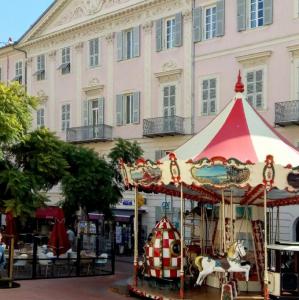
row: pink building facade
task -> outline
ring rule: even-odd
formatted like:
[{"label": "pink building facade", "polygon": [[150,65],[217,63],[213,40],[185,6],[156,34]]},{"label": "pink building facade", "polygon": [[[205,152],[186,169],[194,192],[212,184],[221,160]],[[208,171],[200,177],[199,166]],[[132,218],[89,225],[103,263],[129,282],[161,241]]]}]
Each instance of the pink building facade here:
[{"label": "pink building facade", "polygon": [[[105,154],[112,148],[117,137],[138,141],[144,150],[146,158],[158,159],[179,146],[200,130],[218,114],[231,99],[234,94],[233,89],[237,74],[241,69],[247,98],[262,116],[297,147],[299,142],[299,0],[98,0],[57,0],[16,43],[0,48],[0,80],[7,83],[12,80],[18,80],[26,85],[28,93],[39,96],[42,104],[34,115],[33,128],[45,126],[56,132],[58,136],[70,142],[77,142],[93,148],[101,154]],[[161,200],[157,195],[149,196],[145,224],[154,224],[158,219]],[[295,224],[295,216],[291,216],[291,223]],[[128,194],[126,198],[131,199],[132,195]]]}]

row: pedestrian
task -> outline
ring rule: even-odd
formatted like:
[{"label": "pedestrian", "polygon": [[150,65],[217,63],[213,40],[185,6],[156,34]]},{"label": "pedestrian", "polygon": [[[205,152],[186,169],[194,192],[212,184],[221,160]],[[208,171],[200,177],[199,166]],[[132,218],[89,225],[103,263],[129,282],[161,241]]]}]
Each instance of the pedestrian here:
[{"label": "pedestrian", "polygon": [[5,264],[6,266],[5,251],[6,246],[5,243],[3,241],[3,236],[1,231],[0,233],[0,278],[4,276],[5,276]]},{"label": "pedestrian", "polygon": [[71,226],[68,226],[67,235],[68,235],[68,239],[70,244],[70,248],[73,250],[74,250],[75,242],[75,234]]}]

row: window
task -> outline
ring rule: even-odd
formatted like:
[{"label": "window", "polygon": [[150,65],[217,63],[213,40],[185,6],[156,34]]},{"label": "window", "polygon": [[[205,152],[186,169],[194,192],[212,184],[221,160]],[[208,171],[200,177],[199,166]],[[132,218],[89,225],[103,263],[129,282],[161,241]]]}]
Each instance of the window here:
[{"label": "window", "polygon": [[204,79],[202,82],[202,114],[205,115],[214,115],[216,112],[217,89],[217,82],[216,78],[213,78],[209,79]]},{"label": "window", "polygon": [[116,100],[117,101],[116,106],[116,121],[117,125],[121,125],[132,124],[132,123],[137,124],[140,122],[140,94],[139,92],[135,92],[129,94],[117,95]]},{"label": "window", "polygon": [[61,74],[66,74],[70,73],[70,48],[68,47],[64,48],[63,47],[61,54],[62,52],[62,62],[58,69],[61,69]]},{"label": "window", "polygon": [[45,117],[44,108],[41,108],[37,110],[37,126],[38,128],[46,126],[45,125]]},{"label": "window", "polygon": [[166,24],[165,31],[166,29],[165,36],[166,36],[165,43],[166,41],[165,48],[167,49],[174,48],[175,42],[175,18],[171,18],[171,19],[166,20]]},{"label": "window", "polygon": [[165,86],[163,89],[163,113],[164,117],[175,116],[176,112],[176,107],[175,103],[176,97],[176,86],[174,85],[168,85],[170,86]]},{"label": "window", "polygon": [[250,0],[250,28],[254,28],[256,27],[263,26],[264,24],[264,0]]},{"label": "window", "polygon": [[176,47],[180,47],[182,44],[182,33],[183,35],[182,26],[182,15],[183,14],[179,13],[172,17],[165,19],[160,19],[156,20],[156,51],[158,52],[163,50],[164,49],[170,49]]},{"label": "window", "polygon": [[99,97],[101,98],[97,98],[89,100],[84,101],[84,125],[87,126],[94,126],[102,124],[104,124],[104,97]]},{"label": "window", "polygon": [[119,61],[121,60],[125,60],[140,56],[140,27],[138,26],[133,28],[122,31],[117,33],[117,57]]},{"label": "window", "polygon": [[62,131],[64,131],[68,128],[70,127],[70,104],[63,104],[61,110],[61,127]]},{"label": "window", "polygon": [[46,79],[45,78],[45,55],[40,55],[38,56],[37,57],[37,70],[34,75],[36,75],[38,81]]},{"label": "window", "polygon": [[12,80],[17,81],[21,84],[22,84],[22,61],[18,61],[20,62],[16,62],[15,67],[15,78]]},{"label": "window", "polygon": [[299,100],[299,59],[297,59],[295,65],[295,100]]},{"label": "window", "polygon": [[265,25],[269,25],[273,23],[273,0],[237,0],[237,25],[238,31],[243,31],[249,28],[255,28],[260,27]]},{"label": "window", "polygon": [[247,72],[246,75],[246,80],[247,96],[247,100],[254,108],[259,109],[263,109],[264,105],[263,93],[264,87],[264,73],[263,69],[258,69],[260,70],[255,70]]},{"label": "window", "polygon": [[225,5],[224,0],[218,0],[211,4],[213,5],[205,6],[200,6],[193,8],[192,15],[193,13],[193,42],[199,42],[202,40],[206,40],[218,37],[224,36],[225,32]]},{"label": "window", "polygon": [[89,41],[89,63],[90,67],[95,67],[99,65],[99,39],[97,38],[98,39],[93,39]]},{"label": "window", "polygon": [[215,37],[216,35],[216,6],[213,6],[205,8],[205,39],[210,39]]}]

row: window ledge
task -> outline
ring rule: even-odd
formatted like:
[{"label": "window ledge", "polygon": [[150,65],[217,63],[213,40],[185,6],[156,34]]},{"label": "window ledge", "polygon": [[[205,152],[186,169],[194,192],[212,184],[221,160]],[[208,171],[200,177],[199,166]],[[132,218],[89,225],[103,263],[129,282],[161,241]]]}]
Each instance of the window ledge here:
[{"label": "window ledge", "polygon": [[169,70],[155,73],[155,77],[161,82],[165,82],[174,80],[178,80],[181,75],[183,71],[183,69],[181,68],[177,68],[175,69]]}]

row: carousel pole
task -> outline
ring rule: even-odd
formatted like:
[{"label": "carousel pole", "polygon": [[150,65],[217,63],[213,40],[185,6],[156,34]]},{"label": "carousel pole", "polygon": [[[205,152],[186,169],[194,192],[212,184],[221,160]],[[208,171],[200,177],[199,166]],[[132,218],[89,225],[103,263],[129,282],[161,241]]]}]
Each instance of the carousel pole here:
[{"label": "carousel pole", "polygon": [[134,283],[135,287],[137,287],[138,279],[138,211],[137,190],[137,186],[135,186],[135,198],[134,217]]},{"label": "carousel pole", "polygon": [[180,218],[180,222],[181,240],[180,249],[181,247],[181,251],[180,272],[180,298],[183,299],[184,297],[184,223],[184,216],[183,218],[184,213],[183,196],[183,183],[181,183],[181,188],[180,195],[181,193],[180,206],[181,211]]},{"label": "carousel pole", "polygon": [[225,219],[225,205],[224,194],[224,190],[222,190],[222,231],[223,229],[222,236],[222,240],[223,254],[225,253],[226,249],[225,245],[226,243],[226,236]]},{"label": "carousel pole", "polygon": [[264,263],[264,299],[267,300],[269,299],[268,280],[268,273],[267,269],[268,265],[268,261],[267,242],[267,234],[268,236],[267,229],[267,191],[265,186],[264,188],[264,258],[265,256]]},{"label": "carousel pole", "polygon": [[231,221],[230,219],[231,231],[231,242],[234,242],[234,232],[233,217],[233,193],[231,189],[230,205],[230,211],[231,209],[230,213]]}]

